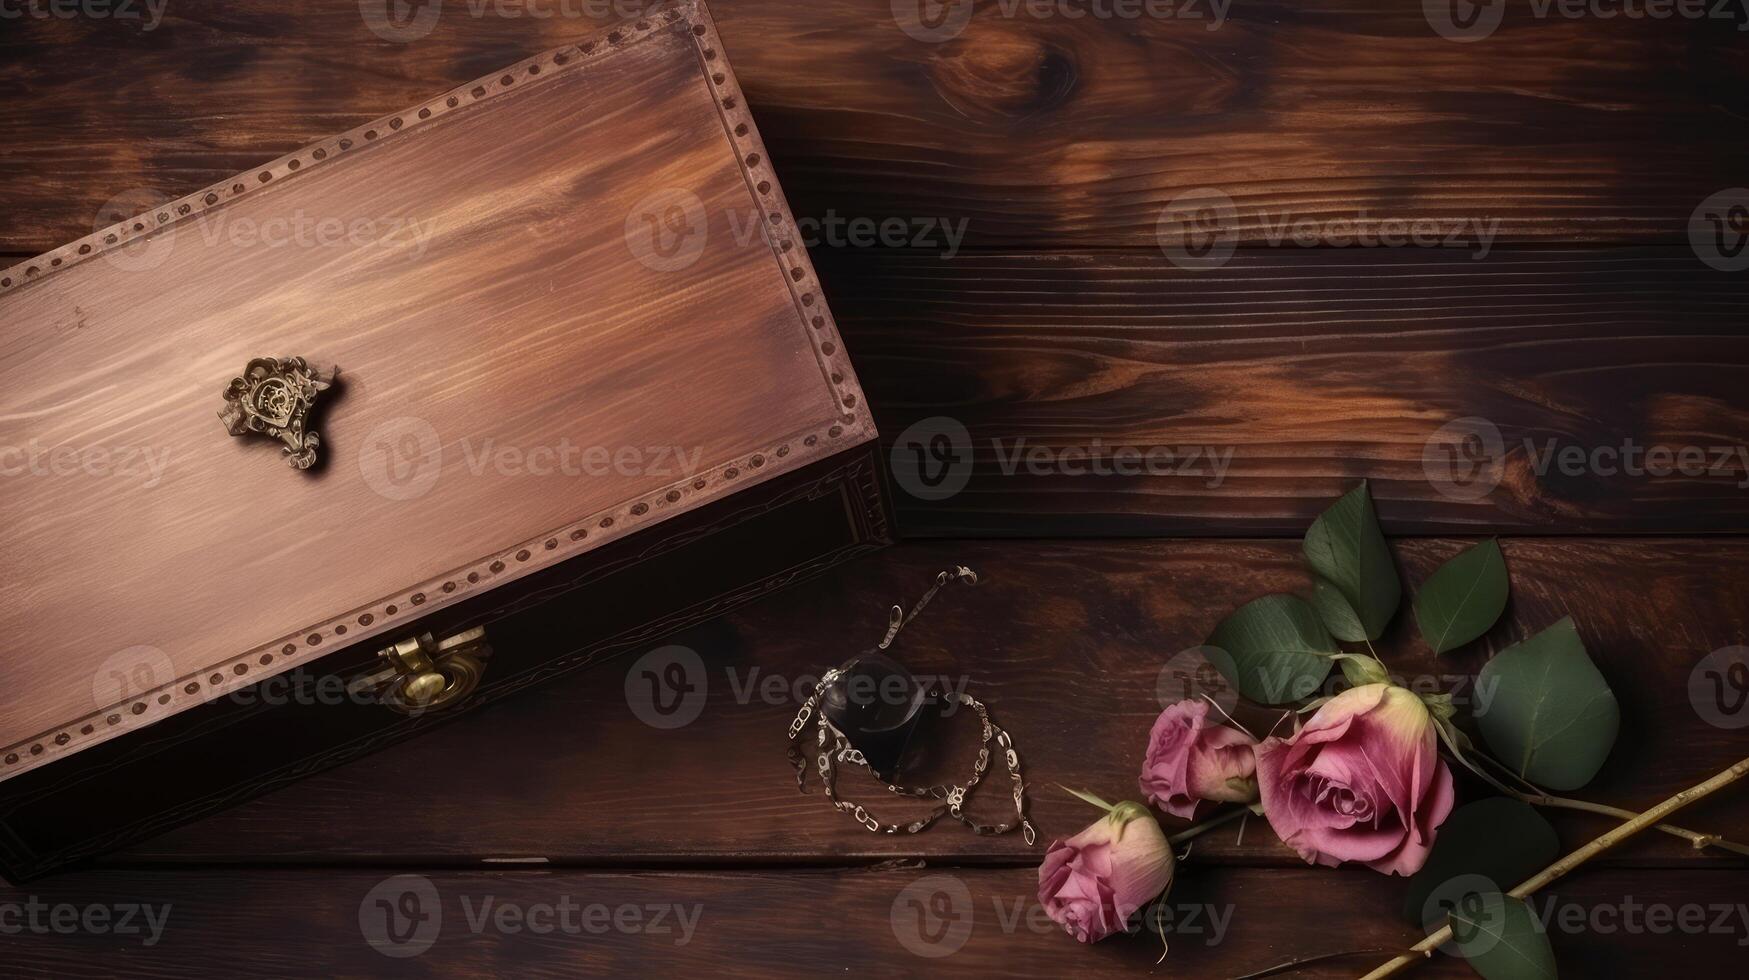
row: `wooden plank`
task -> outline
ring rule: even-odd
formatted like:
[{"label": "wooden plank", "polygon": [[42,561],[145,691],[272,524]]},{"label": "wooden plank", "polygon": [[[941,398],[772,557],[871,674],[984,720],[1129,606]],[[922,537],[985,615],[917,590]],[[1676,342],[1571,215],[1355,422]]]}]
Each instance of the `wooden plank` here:
[{"label": "wooden plank", "polygon": [[[1200,659],[1179,654],[1200,644],[1225,613],[1261,593],[1308,588],[1294,541],[911,542],[863,559],[671,641],[651,643],[653,653],[552,681],[538,693],[500,703],[415,740],[170,833],[111,860],[118,862],[469,862],[482,858],[542,858],[569,864],[651,866],[854,863],[910,858],[1031,865],[1040,855],[1014,835],[990,839],[947,824],[917,836],[872,835],[826,805],[814,780],[804,797],[785,758],[783,734],[817,673],[880,638],[891,602],[911,602],[939,569],[965,562],[984,576],[980,586],[941,595],[894,647],[914,671],[965,684],[1014,735],[1030,783],[1036,824],[1046,838],[1074,833],[1094,815],[1056,785],[1084,787],[1112,799],[1134,796],[1146,735],[1164,700],[1182,697]],[[1579,796],[1629,807],[1647,807],[1743,757],[1741,732],[1712,727],[1689,700],[1688,678],[1700,658],[1749,634],[1749,541],[1512,539],[1503,546],[1515,583],[1509,621],[1485,638],[1490,649],[1570,614],[1622,703],[1623,735],[1602,775]],[[1403,613],[1379,649],[1406,684],[1478,698],[1466,683],[1487,657],[1481,649],[1432,658]],[[1196,841],[1200,857],[1288,868],[1301,864],[1259,820],[1242,832],[1220,831]],[[1723,834],[1749,826],[1749,791],[1729,791],[1694,807],[1684,821]],[[1678,840],[1635,843],[1611,861],[1656,865],[1744,864],[1697,853]],[[1413,539],[1398,546],[1406,582],[1419,583],[1463,542]],[[1588,840],[1609,825],[1602,817],[1557,814],[1556,823],[1570,845]],[[888,820],[923,808],[889,800],[874,786],[857,796]],[[1006,782],[974,801],[980,816],[1001,818]],[[966,718],[944,753],[967,765]],[[1266,731],[1280,715],[1241,707],[1241,720]],[[670,663],[694,672],[670,687]]]},{"label": "wooden plank", "polygon": [[[1435,32],[1419,5],[1387,0],[1261,0],[1231,5],[1217,26],[1212,4],[1179,5],[1191,15],[1163,18],[1031,16],[1037,5],[978,3],[962,34],[943,44],[918,40],[901,29],[889,5],[853,0],[717,0],[721,30],[799,217],[966,221],[967,245],[1154,245],[1161,208],[1187,191],[1213,186],[1233,200],[1235,236],[1254,243],[1291,235],[1294,221],[1353,221],[1365,232],[1420,218],[1488,230],[1501,241],[1684,241],[1691,212],[1708,195],[1741,184],[1749,150],[1739,136],[1749,58],[1732,19],[1538,18],[1518,4],[1486,41],[1456,44]],[[409,31],[373,33],[355,0],[186,0],[128,5],[139,17],[18,16],[0,39],[0,125],[10,136],[0,164],[0,248],[38,252],[85,233],[111,196],[142,187],[176,196],[501,66],[613,23],[613,9],[637,11],[639,2],[451,2],[425,31],[421,4],[402,6]]]},{"label": "wooden plank", "polygon": [[[934,255],[817,250],[828,294],[863,378],[885,442],[915,469],[919,445],[963,425],[947,464],[925,449],[928,485],[897,481],[906,535],[1298,534],[1330,499],[1368,478],[1388,529],[1404,533],[1738,532],[1749,517],[1749,410],[1741,394],[1749,384],[1749,279],[1709,270],[1684,251],[1638,248],[1499,250],[1480,262],[1449,250],[1243,250],[1218,270],[1183,270],[1161,255],[1111,253]],[[1688,451],[1685,473],[1647,451]],[[1493,441],[1470,455],[1462,439],[1472,431]]]},{"label": "wooden plank", "polygon": [[[259,975],[572,977],[582,975],[816,976],[829,967],[863,976],[904,977],[945,969],[967,976],[1133,976],[1147,973],[1162,949],[1157,935],[1119,935],[1091,947],[1078,944],[1050,922],[1037,902],[1034,870],[928,869],[861,872],[611,874],[570,871],[425,872],[399,879],[389,870],[81,874],[61,877],[0,897],[20,931],[0,938],[9,975],[23,977],[117,974],[146,978]],[[1170,948],[1164,967],[1176,978],[1232,977],[1319,953],[1404,949],[1421,935],[1399,916],[1404,883],[1364,871],[1213,869],[1185,865],[1161,916]],[[1656,976],[1678,960],[1693,976],[1735,975],[1749,935],[1739,876],[1730,872],[1583,871],[1532,905],[1550,914],[1549,937],[1566,976]],[[1374,952],[1310,965],[1292,975],[1306,978],[1352,977],[1388,957]],[[1473,977],[1461,960],[1439,954],[1417,968],[1416,977]],[[102,929],[51,930],[57,908],[65,921],[104,908]],[[142,908],[127,925],[139,934],[115,934],[124,907],[151,906],[156,942]]]}]

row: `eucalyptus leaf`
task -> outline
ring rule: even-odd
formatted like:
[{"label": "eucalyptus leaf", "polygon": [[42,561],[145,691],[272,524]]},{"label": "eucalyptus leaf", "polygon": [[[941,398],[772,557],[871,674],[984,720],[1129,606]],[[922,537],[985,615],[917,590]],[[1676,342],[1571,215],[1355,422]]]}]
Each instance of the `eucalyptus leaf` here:
[{"label": "eucalyptus leaf", "polygon": [[1533,806],[1509,797],[1490,797],[1459,807],[1441,824],[1432,850],[1421,870],[1410,878],[1404,908],[1405,918],[1418,926],[1435,919],[1431,900],[1450,891],[1450,885],[1476,876],[1493,884],[1493,890],[1516,885],[1554,861],[1561,854],[1559,841],[1552,826]]},{"label": "eucalyptus leaf", "polygon": [[1425,581],[1415,596],[1414,611],[1421,633],[1436,653],[1443,653],[1470,642],[1484,634],[1497,622],[1505,607],[1508,595],[1508,574],[1497,540],[1490,539],[1464,551],[1445,563]]},{"label": "eucalyptus leaf", "polygon": [[1363,639],[1378,639],[1401,601],[1401,583],[1377,519],[1367,485],[1363,483],[1327,509],[1309,528],[1303,542],[1303,553],[1315,574],[1336,588],[1359,619]]},{"label": "eucalyptus leaf", "polygon": [[1472,968],[1486,980],[1556,980],[1558,975],[1554,955],[1547,936],[1535,915],[1523,901],[1497,892],[1476,896],[1451,912],[1454,943]]},{"label": "eucalyptus leaf", "polygon": [[1311,603],[1329,632],[1340,641],[1355,643],[1369,639],[1358,615],[1338,587],[1323,578],[1315,576]]},{"label": "eucalyptus leaf", "polygon": [[1475,718],[1487,743],[1500,760],[1527,780],[1544,787],[1565,791],[1581,787],[1595,775],[1610,752],[1619,729],[1620,713],[1615,696],[1587,653],[1570,616],[1538,634],[1499,653],[1481,669],[1475,690],[1493,692]]},{"label": "eucalyptus leaf", "polygon": [[1297,596],[1271,593],[1245,604],[1220,623],[1208,640],[1210,661],[1246,698],[1264,704],[1282,704],[1313,695],[1329,673],[1338,647],[1311,606]]}]

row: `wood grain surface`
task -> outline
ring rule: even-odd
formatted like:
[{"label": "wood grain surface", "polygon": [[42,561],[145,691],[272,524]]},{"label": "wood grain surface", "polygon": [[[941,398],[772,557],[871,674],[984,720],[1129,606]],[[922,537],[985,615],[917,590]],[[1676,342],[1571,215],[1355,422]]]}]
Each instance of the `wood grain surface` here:
[{"label": "wood grain surface", "polygon": [[[0,894],[0,902],[172,902],[162,944],[101,933],[0,935],[0,961],[17,974],[569,976],[683,970],[736,976],[977,974],[1230,977],[1342,949],[1378,953],[1302,966],[1288,977],[1353,977],[1420,936],[1402,917],[1403,881],[1359,870],[1308,870],[1257,820],[1198,839],[1173,891],[1176,904],[1232,915],[1221,942],[1183,925],[1164,964],[1153,936],[1083,947],[1030,919],[1038,851],[941,827],[914,839],[874,837],[796,788],[782,749],[798,686],[880,635],[887,611],[949,562],[975,565],[984,585],[940,599],[901,644],[908,664],[964,681],[1016,735],[1045,837],[1076,831],[1092,813],[1052,784],[1132,794],[1144,735],[1161,701],[1208,677],[1181,655],[1245,598],[1308,586],[1296,538],[1329,499],[1366,477],[1392,534],[1443,535],[1395,542],[1410,587],[1476,535],[1502,533],[1514,591],[1506,620],[1476,648],[1436,660],[1401,616],[1380,648],[1402,681],[1456,687],[1502,645],[1569,612],[1623,705],[1623,736],[1586,798],[1645,807],[1743,756],[1741,731],[1709,725],[1687,693],[1699,659],[1749,636],[1743,468],[1665,477],[1535,468],[1529,449],[1745,444],[1745,278],[1705,266],[1688,241],[1700,201],[1745,182],[1748,55],[1741,18],[1542,17],[1514,2],[1491,37],[1458,44],[1437,35],[1420,4],[1385,0],[1234,0],[1217,30],[1203,18],[1035,17],[993,0],[942,7],[964,30],[940,44],[907,35],[881,0],[716,0],[712,8],[891,450],[915,422],[944,415],[965,425],[975,453],[965,490],[941,501],[896,494],[906,535],[1013,538],[911,542],[679,637],[708,685],[687,725],[649,706],[665,657],[576,675],[400,747],[110,857],[102,867]],[[598,28],[597,6],[455,0],[402,7],[417,37],[397,41],[369,29],[370,0],[179,0],[152,31],[123,19],[23,17],[0,23],[0,251],[20,257],[92,231],[108,199],[127,191],[181,194]],[[1630,908],[1740,905],[1745,864],[1647,837],[1563,882],[1555,894],[1591,925],[1552,936],[1565,977],[1739,974],[1749,925],[1727,914],[1688,934],[1625,927]],[[702,906],[693,942],[620,930],[574,936],[469,928],[485,897],[515,905]],[[1232,450],[1226,477],[1175,471],[1135,477],[1003,471],[990,440],[1058,449],[1130,445]],[[445,918],[435,947],[403,960],[370,949],[383,880],[405,872],[431,880]],[[1441,493],[1422,459],[1441,426],[1482,417],[1501,432],[1499,483],[1480,495]],[[1202,272],[1172,262],[1186,241],[1162,211],[1206,188],[1226,195],[1232,257]],[[1749,796],[1732,789],[1684,813],[1686,824],[1749,837]],[[1335,237],[1435,221],[1440,248],[1332,247]],[[901,937],[959,935],[958,883],[972,912],[963,947],[934,959]],[[1590,839],[1609,822],[1589,815],[1551,814],[1565,844]],[[1458,961],[1435,956],[1412,976],[1472,976]],[[847,237],[890,218],[899,231],[868,248]]]},{"label": "wood grain surface", "polygon": [[[913,543],[870,556],[597,670],[558,679],[536,696],[501,702],[407,743],[156,839],[112,860],[126,862],[347,862],[543,858],[564,864],[659,866],[856,863],[915,858],[1024,864],[1038,858],[1017,836],[978,837],[949,824],[917,836],[873,835],[827,806],[814,779],[803,796],[785,759],[784,732],[820,672],[880,638],[891,603],[911,602],[940,569],[964,562],[982,575],[980,586],[941,594],[893,649],[916,673],[946,677],[986,703],[1019,744],[1041,835],[1064,836],[1081,828],[1093,812],[1057,786],[1083,787],[1111,800],[1134,795],[1147,732],[1165,701],[1226,690],[1195,651],[1225,614],[1258,594],[1310,589],[1296,542],[1174,541]],[[1749,545],[1675,540],[1512,539],[1503,547],[1514,581],[1508,619],[1475,647],[1436,658],[1421,644],[1406,607],[1379,649],[1402,682],[1426,691],[1449,690],[1479,709],[1487,702],[1469,681],[1492,650],[1570,614],[1622,704],[1624,733],[1601,776],[1579,796],[1625,806],[1649,806],[1743,757],[1741,733],[1709,725],[1690,700],[1688,680],[1700,658],[1749,634],[1749,602],[1738,585],[1749,575]],[[1195,845],[1205,859],[1277,866],[1303,866],[1260,821],[1243,832],[1209,834]],[[1643,841],[1605,860],[1657,865],[1746,864],[1663,839]],[[1697,805],[1685,818],[1701,828],[1740,835],[1749,823],[1749,793],[1734,791]],[[1416,585],[1464,542],[1415,538],[1398,546],[1404,580]],[[970,764],[970,718],[950,719],[939,767],[950,772]],[[1608,826],[1600,817],[1552,814],[1568,843],[1583,843]],[[924,811],[846,776],[885,820]],[[972,809],[990,819],[1001,815],[1007,799],[999,785]],[[1280,713],[1250,708],[1239,717],[1261,732],[1279,721]],[[448,778],[432,780],[431,761],[442,760]],[[687,671],[684,682],[671,682],[671,663]]]},{"label": "wood grain surface", "polygon": [[[816,248],[823,281],[869,390],[884,441],[906,453],[953,421],[965,427],[964,489],[945,498],[916,496],[903,480],[896,495],[907,535],[1298,534],[1336,495],[1368,478],[1385,527],[1399,533],[1730,532],[1749,525],[1749,331],[1749,277],[1710,270],[1686,251],[1652,248],[1498,250],[1481,259],[1451,249],[1242,249],[1221,269],[1185,270],[1159,254],[1097,252],[970,254]],[[1486,430],[1498,438],[1473,480],[1458,482],[1463,433]],[[1687,469],[1647,470],[1653,450],[1690,453]],[[1120,462],[1122,452],[1162,455]]]},{"label": "wood grain surface", "polygon": [[[738,104],[725,71],[712,80],[700,50],[712,44],[674,9],[619,45],[566,49],[294,154],[292,158],[140,217],[151,233],[105,248],[115,231],[1,272],[0,443],[9,447],[0,521],[19,530],[4,554],[0,628],[16,641],[0,691],[0,779],[17,774],[405,624],[415,605],[427,613],[870,438],[867,410],[836,345],[802,250],[779,251],[791,228],[749,125],[717,104]],[[261,356],[302,356],[340,366],[340,385],[317,405],[328,467],[289,471],[272,440],[235,440],[215,418],[227,382]],[[673,211],[683,223],[671,252],[626,230]],[[775,233],[739,241],[722,230],[735,214]]]},{"label": "wood grain surface", "polygon": [[[1161,208],[1187,191],[1214,187],[1234,201],[1238,237],[1268,244],[1284,222],[1348,220],[1369,228],[1417,218],[1490,228],[1503,241],[1682,242],[1694,208],[1712,193],[1741,184],[1749,153],[1740,138],[1749,61],[1737,19],[1535,17],[1529,5],[1512,4],[1492,37],[1460,44],[1438,35],[1418,4],[1389,0],[1239,0],[1217,21],[1212,3],[1183,4],[1177,17],[1034,17],[989,0],[975,4],[961,34],[942,44],[918,40],[901,30],[891,4],[866,0],[718,0],[723,35],[800,216],[967,220],[966,242],[985,246],[1154,245]],[[36,251],[86,231],[108,197],[135,187],[183,194],[308,142],[590,32],[642,3],[465,0],[407,5],[408,32],[373,33],[356,0],[177,0],[152,19],[15,17],[0,34],[0,83],[18,96],[0,101],[0,210],[5,250]],[[428,28],[417,14],[442,7]]]},{"label": "wood grain surface", "polygon": [[[396,880],[395,870],[276,871],[247,876],[214,871],[84,873],[41,883],[15,901],[20,932],[0,937],[8,969],[27,976],[109,974],[176,980],[193,975],[444,976],[564,977],[664,973],[756,978],[819,976],[823,963],[860,976],[903,978],[924,975],[1236,977],[1302,957],[1361,950],[1289,973],[1304,980],[1354,977],[1415,942],[1421,934],[1401,918],[1402,886],[1361,870],[1183,869],[1160,918],[1171,950],[1162,962],[1158,935],[1116,936],[1094,947],[1079,946],[1041,914],[1034,870],[933,867],[852,871],[625,874],[559,870],[413,872],[420,881]],[[1551,917],[1550,940],[1570,978],[1661,976],[1676,959],[1697,975],[1729,976],[1749,940],[1739,873],[1590,871],[1568,880],[1532,903]],[[108,930],[121,922],[124,907],[147,906],[125,924],[137,934],[49,933],[57,907],[76,917],[92,906],[106,911]],[[1474,977],[1461,960],[1437,954],[1411,976],[1445,978]],[[30,897],[45,932],[28,932]]]}]

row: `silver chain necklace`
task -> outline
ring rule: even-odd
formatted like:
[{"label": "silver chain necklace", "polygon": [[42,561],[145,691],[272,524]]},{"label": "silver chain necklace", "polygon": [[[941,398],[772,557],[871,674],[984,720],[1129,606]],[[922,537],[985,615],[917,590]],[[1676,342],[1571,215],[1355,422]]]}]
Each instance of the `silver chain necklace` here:
[{"label": "silver chain necklace", "polygon": [[[884,779],[879,776],[860,752],[819,707],[826,691],[845,676],[845,666],[827,671],[789,726],[788,751],[800,791],[806,793],[806,775],[809,768],[808,752],[801,748],[810,719],[815,723],[814,763],[830,803],[873,833],[919,833],[946,814],[980,835],[997,835],[1020,829],[1028,846],[1036,843],[1037,834],[1028,817],[1026,791],[1019,757],[1008,732],[995,722],[984,704],[965,693],[936,689],[940,700],[972,709],[981,724],[981,740],[972,773],[965,783],[910,787]],[[905,824],[881,822],[862,805],[838,797],[837,765],[844,762],[867,771],[871,779],[895,795],[944,801],[929,814]],[[995,824],[980,824],[964,812],[965,805],[989,768],[993,748],[1000,753],[1012,784],[1014,820]],[[968,568],[961,566],[942,573],[907,615],[901,606],[894,606],[886,636],[871,652],[886,650],[902,629],[921,612],[944,586],[956,580],[975,586],[978,576]]]}]

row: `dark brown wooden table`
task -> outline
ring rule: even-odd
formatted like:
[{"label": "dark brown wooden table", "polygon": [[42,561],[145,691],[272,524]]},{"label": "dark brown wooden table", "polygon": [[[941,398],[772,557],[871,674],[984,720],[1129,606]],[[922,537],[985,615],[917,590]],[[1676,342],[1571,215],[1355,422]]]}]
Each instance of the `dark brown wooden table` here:
[{"label": "dark brown wooden table", "polygon": [[[1354,976],[1421,935],[1401,914],[1405,883],[1363,870],[1309,870],[1258,821],[1198,839],[1174,889],[1170,958],[1147,936],[1080,948],[1034,910],[1036,848],[941,827],[917,837],[872,836],[796,788],[782,749],[796,686],[881,632],[887,609],[949,563],[968,563],[985,577],[919,623],[912,666],[968,679],[1020,742],[1045,837],[1073,833],[1093,813],[1054,784],[1129,796],[1168,664],[1241,601],[1306,585],[1297,536],[1329,499],[1367,478],[1410,583],[1479,535],[1501,534],[1515,589],[1507,617],[1476,649],[1436,660],[1401,616],[1386,641],[1404,678],[1458,682],[1504,645],[1570,612],[1623,704],[1623,737],[1586,797],[1639,809],[1748,755],[1749,733],[1695,707],[1688,679],[1702,657],[1749,637],[1749,450],[1749,271],[1731,271],[1730,244],[1690,240],[1697,207],[1749,203],[1749,36],[1731,19],[1562,17],[1511,1],[1493,33],[1463,43],[1440,36],[1435,8],[1399,0],[1235,0],[1215,26],[1208,3],[1167,18],[1042,15],[984,0],[951,40],[919,40],[882,0],[715,0],[714,12],[798,216],[822,223],[813,253],[888,444],[943,416],[964,425],[973,449],[963,491],[939,501],[898,493],[905,543],[670,641],[697,653],[704,675],[680,727],[657,727],[631,660],[585,673],[69,874],[0,894],[0,965],[12,975],[471,975],[935,973],[1238,976],[1298,957],[1370,949],[1301,968],[1298,976]],[[0,36],[0,253],[15,259],[91,231],[110,198],[132,190],[179,194],[605,24],[590,2],[449,2],[422,37],[396,42],[370,30],[367,0],[188,0],[99,7],[4,4]],[[1749,961],[1749,864],[1642,838],[1561,883],[1534,906],[1579,925],[1552,934],[1566,976],[1737,975]],[[1159,217],[1209,187],[1230,202],[1230,259],[1195,269]],[[1468,418],[1499,434],[1498,468],[1481,488],[1442,471],[1442,426]],[[1124,447],[1211,450],[1224,461],[1114,475],[1062,462]],[[56,907],[170,906],[160,938],[55,924]],[[1594,452],[1634,446],[1722,450],[1700,474],[1625,473]],[[1749,790],[1736,787],[1683,814],[1689,826],[1749,837]],[[829,232],[854,220],[900,219],[906,241],[860,248]],[[1342,246],[1420,223],[1438,231],[1429,245]],[[1655,928],[1644,909],[1708,908],[1702,928]],[[1607,828],[1602,817],[1553,815],[1565,845]],[[1460,961],[1436,956],[1419,975],[1469,976]],[[399,875],[419,876],[425,902],[407,905]]]}]

